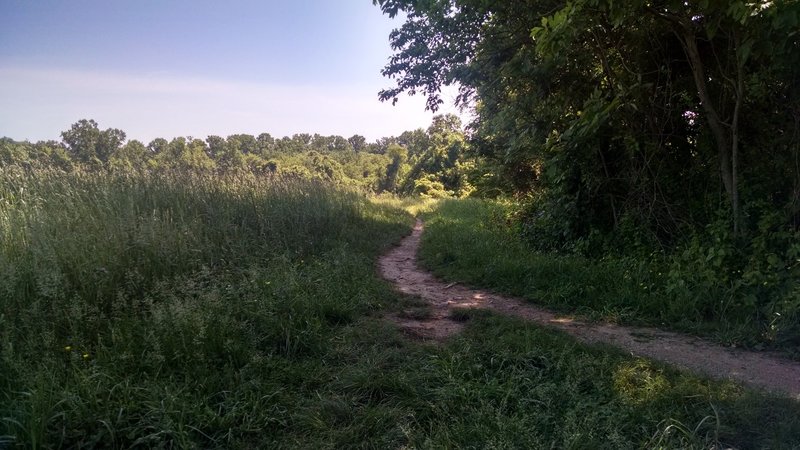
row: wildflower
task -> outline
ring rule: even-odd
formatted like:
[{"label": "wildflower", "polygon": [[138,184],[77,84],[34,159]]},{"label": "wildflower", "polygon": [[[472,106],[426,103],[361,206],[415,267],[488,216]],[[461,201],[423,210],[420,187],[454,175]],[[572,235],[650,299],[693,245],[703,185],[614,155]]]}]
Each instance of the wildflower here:
[{"label": "wildflower", "polygon": [[68,345],[64,347],[64,349],[66,352],[70,352],[72,349],[72,347]]},{"label": "wildflower", "polygon": [[88,360],[88,359],[90,355],[87,353],[83,353],[82,357],[83,357],[84,360]]}]

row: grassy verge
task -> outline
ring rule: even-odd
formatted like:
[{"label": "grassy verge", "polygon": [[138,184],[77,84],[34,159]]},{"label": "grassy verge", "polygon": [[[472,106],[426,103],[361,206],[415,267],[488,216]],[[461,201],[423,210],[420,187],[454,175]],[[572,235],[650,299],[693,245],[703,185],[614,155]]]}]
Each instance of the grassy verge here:
[{"label": "grassy verge", "polygon": [[[599,260],[590,260],[582,257],[539,253],[533,251],[505,224],[506,208],[500,204],[471,200],[441,202],[433,213],[428,214],[420,256],[424,265],[442,278],[491,288],[531,300],[561,312],[621,323],[657,326],[706,336],[725,344],[773,348],[784,352],[789,356],[798,357],[793,339],[777,340],[773,337],[780,332],[778,323],[767,324],[755,319],[758,314],[756,310],[749,316],[726,314],[725,306],[734,299],[724,299],[725,293],[718,293],[719,299],[699,298],[705,290],[672,292],[666,282],[668,268],[631,258],[609,257]],[[714,310],[697,306],[715,302]]]},{"label": "grassy verge", "polygon": [[402,336],[384,322],[368,319],[345,328],[339,341],[323,359],[326,368],[311,397],[299,397],[292,420],[272,445],[305,448],[350,448],[354,447],[403,448],[714,448],[794,448],[800,444],[800,407],[793,401],[757,395],[729,383],[714,382],[681,373],[647,361],[630,357],[607,347],[581,345],[568,336],[515,320],[481,312],[470,312],[465,318],[468,322],[465,333],[440,346],[422,345]]},{"label": "grassy verge", "polygon": [[[800,444],[800,407],[793,401],[760,396],[727,383],[714,382],[687,375],[606,347],[581,345],[566,335],[535,327],[528,323],[483,312],[469,312],[466,332],[441,347],[423,347],[391,338],[343,354],[362,354],[343,375],[344,385],[394,411],[397,427],[406,432],[407,446],[414,448],[728,448],[792,448]],[[357,333],[371,333],[362,327]]]},{"label": "grassy verge", "polygon": [[409,229],[410,215],[318,183],[250,178],[207,179],[190,176],[163,178],[41,173],[30,175],[5,172],[0,179],[0,290],[0,447],[49,448],[399,448],[484,447],[577,448],[706,447],[718,442],[739,447],[788,448],[800,446],[800,409],[790,401],[760,396],[731,385],[696,378],[601,347],[582,346],[566,336],[486,313],[468,313],[466,332],[444,345],[427,345],[407,339],[381,317],[381,310],[415,302],[395,295],[375,274],[374,258]]}]

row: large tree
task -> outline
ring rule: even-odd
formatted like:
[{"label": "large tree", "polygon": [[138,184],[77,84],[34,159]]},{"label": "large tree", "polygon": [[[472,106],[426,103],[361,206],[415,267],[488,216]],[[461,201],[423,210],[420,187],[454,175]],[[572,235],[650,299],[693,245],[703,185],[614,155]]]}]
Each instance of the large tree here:
[{"label": "large tree", "polygon": [[96,121],[83,119],[72,125],[70,129],[61,134],[63,142],[74,159],[88,166],[101,166],[107,163],[112,154],[118,150],[125,141],[126,137],[125,133],[118,129],[112,129],[100,130]]},{"label": "large tree", "polygon": [[[407,21],[389,36],[395,53],[383,72],[397,83],[379,94],[382,100],[396,100],[402,92],[425,94],[430,110],[439,107],[441,87],[452,84],[460,85],[459,102],[474,101],[477,113],[472,142],[480,154],[499,163],[515,192],[535,189],[547,192],[567,236],[578,236],[596,228],[615,229],[628,219],[644,223],[661,238],[672,236],[687,222],[705,222],[714,212],[705,206],[720,191],[732,212],[732,225],[737,232],[741,217],[741,183],[746,178],[748,198],[764,195],[777,206],[798,183],[798,172],[776,178],[797,151],[797,136],[798,122],[762,99],[779,99],[784,110],[797,111],[798,1],[647,1],[617,2],[602,0],[489,2],[482,0],[375,0],[384,12],[393,16],[403,11]],[[759,161],[759,154],[776,146],[785,149],[769,162]]]}]

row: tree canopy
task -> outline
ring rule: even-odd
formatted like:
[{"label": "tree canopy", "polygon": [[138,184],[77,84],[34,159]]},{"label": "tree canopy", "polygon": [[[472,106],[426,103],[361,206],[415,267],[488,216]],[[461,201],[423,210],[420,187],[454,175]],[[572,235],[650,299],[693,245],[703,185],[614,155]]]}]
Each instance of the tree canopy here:
[{"label": "tree canopy", "polygon": [[379,93],[382,100],[396,100],[399,93],[424,94],[431,110],[441,105],[440,89],[448,84],[460,86],[459,102],[474,102],[478,118],[471,124],[473,151],[496,163],[509,192],[545,192],[552,203],[549,209],[570,224],[564,235],[578,237],[594,229],[615,230],[627,219],[642,223],[661,239],[670,239],[687,223],[706,224],[720,208],[729,210],[732,229],[754,225],[747,205],[764,202],[784,211],[786,219],[798,224],[798,141],[800,112],[798,22],[800,7],[797,1],[647,1],[617,2],[602,0],[489,2],[484,0],[374,0],[387,15],[405,14],[406,22],[389,36],[395,54],[382,72],[395,80],[396,85]]}]

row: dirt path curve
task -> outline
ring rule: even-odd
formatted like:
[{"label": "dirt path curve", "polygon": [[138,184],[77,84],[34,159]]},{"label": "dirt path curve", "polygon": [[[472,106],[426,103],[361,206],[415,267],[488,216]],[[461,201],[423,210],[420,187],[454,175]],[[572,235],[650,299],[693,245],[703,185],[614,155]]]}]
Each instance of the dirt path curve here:
[{"label": "dirt path curve", "polygon": [[752,386],[762,388],[800,400],[800,363],[767,354],[727,348],[690,336],[650,328],[630,327],[605,324],[585,323],[561,316],[522,300],[442,282],[416,265],[416,255],[423,228],[422,222],[418,221],[411,235],[402,240],[400,245],[381,257],[378,264],[382,276],[395,284],[398,291],[426,299],[431,306],[432,313],[424,318],[414,318],[413,314],[398,315],[390,318],[407,332],[424,339],[443,339],[459,331],[464,325],[450,318],[456,308],[486,308],[565,331],[585,343],[608,343],[636,355],[650,358],[719,379],[731,379]]}]

